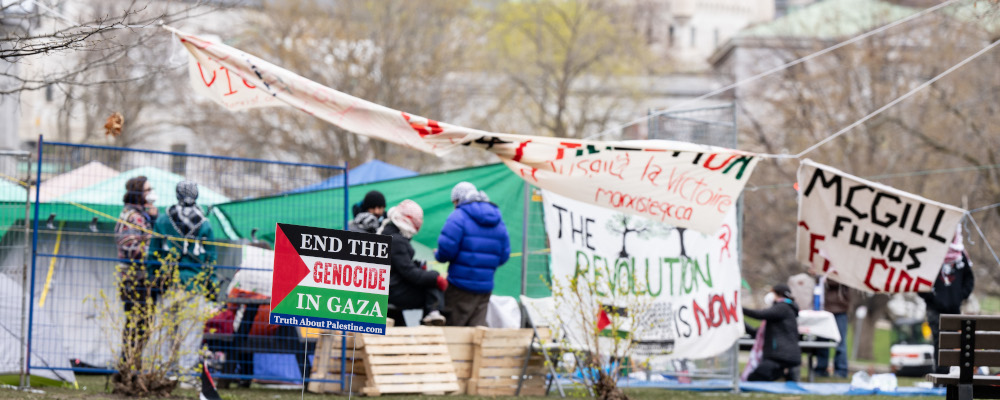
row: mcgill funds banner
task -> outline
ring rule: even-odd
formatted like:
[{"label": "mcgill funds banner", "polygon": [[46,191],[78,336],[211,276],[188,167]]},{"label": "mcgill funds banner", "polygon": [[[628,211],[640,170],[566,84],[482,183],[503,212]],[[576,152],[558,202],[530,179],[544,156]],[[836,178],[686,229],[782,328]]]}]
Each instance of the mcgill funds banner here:
[{"label": "mcgill funds banner", "polygon": [[806,160],[801,163],[798,173],[799,203],[797,237],[797,259],[815,273],[828,273],[831,278],[848,286],[869,292],[929,292],[942,265],[948,247],[965,210],[936,202],[880,184],[849,175],[831,167]]},{"label": "mcgill funds banner", "polygon": [[234,111],[258,107],[291,106],[353,133],[440,155],[460,147],[474,147],[495,154],[514,172],[532,184],[579,201],[709,234],[716,232],[739,196],[759,159],[755,155],[737,150],[669,141],[630,141],[602,142],[488,132],[450,124],[392,109],[334,90],[234,48],[168,28],[175,32],[190,54],[190,82],[195,91]]},{"label": "mcgill funds banner", "polygon": [[739,293],[741,285],[735,209],[727,213],[720,228],[709,235],[689,230],[648,218],[642,218],[576,201],[547,191],[543,193],[545,227],[551,250],[551,280],[565,282],[577,275],[588,275],[588,281],[597,283],[598,294],[613,291],[651,297],[653,328],[639,332],[639,341],[660,343],[668,356],[675,358],[701,359],[714,356],[728,350],[744,331]]}]

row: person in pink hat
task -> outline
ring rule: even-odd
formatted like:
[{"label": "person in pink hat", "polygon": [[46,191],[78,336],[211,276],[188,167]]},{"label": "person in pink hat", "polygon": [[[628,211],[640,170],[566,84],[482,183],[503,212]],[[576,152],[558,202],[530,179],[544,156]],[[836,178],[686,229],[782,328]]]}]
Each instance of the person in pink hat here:
[{"label": "person in pink hat", "polygon": [[391,270],[388,302],[400,313],[390,313],[400,323],[402,310],[415,309],[424,309],[423,325],[445,325],[445,318],[442,314],[444,307],[444,292],[449,284],[438,272],[426,269],[426,263],[414,259],[415,251],[411,244],[411,239],[420,229],[423,223],[423,209],[415,202],[408,199],[388,210],[387,216],[377,233],[391,236],[390,258]]}]

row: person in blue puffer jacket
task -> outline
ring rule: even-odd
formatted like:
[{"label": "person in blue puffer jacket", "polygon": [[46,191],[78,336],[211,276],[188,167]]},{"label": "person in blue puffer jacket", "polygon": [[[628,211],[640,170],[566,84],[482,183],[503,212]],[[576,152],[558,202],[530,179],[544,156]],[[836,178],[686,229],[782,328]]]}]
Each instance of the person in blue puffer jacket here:
[{"label": "person in blue puffer jacket", "polygon": [[488,197],[469,182],[460,182],[452,190],[451,199],[456,208],[449,216],[442,229],[435,255],[436,261],[449,263],[447,279],[448,285],[445,295],[445,315],[450,326],[486,326],[486,315],[490,296],[494,286],[495,270],[509,259],[510,251],[509,235],[498,207],[489,201]]}]

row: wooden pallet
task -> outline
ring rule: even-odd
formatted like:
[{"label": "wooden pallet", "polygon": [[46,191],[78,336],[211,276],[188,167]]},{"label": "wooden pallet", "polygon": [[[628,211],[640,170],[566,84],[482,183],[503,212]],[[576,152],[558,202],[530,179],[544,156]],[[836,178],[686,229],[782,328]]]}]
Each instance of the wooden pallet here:
[{"label": "wooden pallet", "polygon": [[518,383],[526,357],[530,357],[520,395],[545,395],[545,369],[544,358],[539,354],[530,354],[529,349],[533,331],[529,329],[494,329],[478,328],[473,339],[475,351],[472,366],[472,374],[468,386],[468,394],[490,396],[513,396],[517,389]]},{"label": "wooden pallet", "polygon": [[472,374],[472,365],[474,358],[475,351],[474,338],[477,328],[473,327],[444,327],[445,337],[458,380],[459,387],[459,391],[451,394],[457,395],[464,394],[468,394],[468,382]]},{"label": "wooden pallet", "polygon": [[[313,393],[346,393],[349,387],[353,393],[359,393],[366,383],[367,377],[365,373],[363,349],[363,343],[359,339],[355,350],[355,340],[352,333],[346,339],[346,353],[344,359],[347,382],[342,389],[340,383],[320,382],[309,382],[306,389]],[[341,368],[341,351],[342,337],[338,336],[323,335],[318,338],[310,379],[328,379],[339,380]],[[339,334],[341,331],[323,331],[322,334]],[[354,374],[353,382],[350,381],[352,369]]]},{"label": "wooden pallet", "polygon": [[372,335],[361,335],[364,346],[365,368],[369,383],[362,389],[362,393],[374,396],[393,393],[443,394],[460,390],[456,373],[444,335],[444,329],[440,327],[400,327],[386,329],[386,336]]}]

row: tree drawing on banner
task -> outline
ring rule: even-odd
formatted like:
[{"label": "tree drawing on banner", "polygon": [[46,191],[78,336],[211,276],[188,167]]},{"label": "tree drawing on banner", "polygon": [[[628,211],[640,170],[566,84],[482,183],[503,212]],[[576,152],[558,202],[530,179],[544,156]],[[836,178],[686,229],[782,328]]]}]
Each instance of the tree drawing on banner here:
[{"label": "tree drawing on banner", "polygon": [[678,227],[673,227],[678,233],[680,244],[680,256],[683,258],[689,258],[686,252],[686,248],[684,240],[684,233],[686,232],[686,228]]},{"label": "tree drawing on banner", "polygon": [[[606,228],[609,232],[620,234],[622,238],[622,248],[619,254],[619,258],[628,258],[627,243],[630,234],[634,233],[638,239],[647,239],[655,237],[664,236],[670,234],[668,228],[662,224],[647,219],[625,214],[618,214],[607,221]],[[682,254],[683,252],[683,243],[682,245]]]}]

